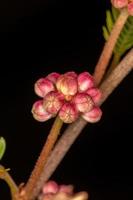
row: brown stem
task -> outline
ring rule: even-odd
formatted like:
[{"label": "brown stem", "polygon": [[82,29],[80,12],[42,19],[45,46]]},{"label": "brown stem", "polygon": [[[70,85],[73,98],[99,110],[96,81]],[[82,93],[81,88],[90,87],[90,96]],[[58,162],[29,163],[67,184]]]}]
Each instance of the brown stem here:
[{"label": "brown stem", "polygon": [[44,168],[47,161],[48,156],[49,156],[54,145],[60,132],[61,128],[63,124],[62,120],[58,117],[57,117],[49,134],[45,144],[43,148],[35,166],[27,183],[24,189],[25,191],[25,195],[24,199],[28,200],[32,200],[33,199],[36,197],[36,193],[38,193],[40,188],[39,189],[37,184],[39,180],[40,180],[42,176],[42,172],[46,171],[44,169]]},{"label": "brown stem", "polygon": [[[44,173],[43,171],[42,176],[40,179],[37,184],[40,189],[40,191],[43,186],[44,182],[48,180],[59,164],[63,158],[83,129],[88,123],[84,120],[81,118],[79,118],[76,122],[70,125],[69,126],[63,134],[62,136],[57,143],[49,158],[48,159],[47,164],[46,162]],[[133,68],[133,48],[125,57],[110,75],[107,80],[106,80],[101,84],[100,89],[101,89],[103,93],[103,97],[99,105],[101,105],[108,97],[120,83]]]},{"label": "brown stem", "polygon": [[100,104],[101,105],[107,98],[118,85],[130,72],[133,68],[133,47],[128,53],[118,65],[112,72],[108,77],[100,86],[100,88],[103,93],[102,98]]},{"label": "brown stem", "polygon": [[123,27],[129,15],[128,14],[127,9],[122,9],[120,14],[112,30],[109,38],[107,42],[106,42],[101,55],[97,64],[95,68],[94,75],[96,82],[97,85],[99,85],[105,72],[109,62],[112,55],[113,50],[115,46],[116,42]]},{"label": "brown stem", "polygon": [[11,176],[8,172],[8,170],[4,168],[4,167],[0,165],[0,178],[4,180],[8,185],[10,189],[12,198],[12,200],[15,200],[15,197],[19,190],[17,186]]},{"label": "brown stem", "polygon": [[112,61],[106,73],[105,72],[105,76],[103,76],[103,79],[104,81],[115,68],[118,64],[120,60],[121,56],[120,55],[115,53],[113,56]]}]

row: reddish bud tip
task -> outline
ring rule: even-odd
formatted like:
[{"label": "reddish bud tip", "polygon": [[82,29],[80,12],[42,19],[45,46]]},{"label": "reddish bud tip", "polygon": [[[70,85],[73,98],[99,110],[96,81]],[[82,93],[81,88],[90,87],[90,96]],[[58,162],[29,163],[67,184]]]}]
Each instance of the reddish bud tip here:
[{"label": "reddish bud tip", "polygon": [[90,88],[94,86],[94,80],[92,76],[87,72],[82,72],[84,73],[79,74],[78,79],[78,88],[79,92],[84,92]]},{"label": "reddish bud tip", "polygon": [[62,107],[59,112],[59,116],[62,121],[66,123],[71,123],[75,121],[78,117],[78,113],[77,109],[76,109],[74,104],[66,103],[62,106]]},{"label": "reddish bud tip", "polygon": [[77,78],[78,75],[73,71],[65,73],[65,75],[70,76],[74,78]]},{"label": "reddish bud tip", "polygon": [[97,122],[101,119],[102,113],[101,109],[98,107],[93,108],[90,112],[86,113],[85,113],[81,116],[87,121],[91,123],[93,123]]},{"label": "reddish bud tip", "polygon": [[73,76],[75,75],[71,75],[67,73],[63,75],[62,75],[57,79],[56,86],[58,90],[58,91],[67,96],[70,96],[68,95],[72,96],[76,94],[77,92],[77,87],[78,89],[77,83],[77,79]]},{"label": "reddish bud tip", "polygon": [[102,95],[101,91],[97,88],[91,88],[87,90],[86,93],[91,96],[91,97],[96,105],[97,104],[98,104],[101,99]]},{"label": "reddish bud tip", "polygon": [[43,104],[43,100],[40,100],[38,101],[33,104],[32,111],[31,111],[33,115],[34,118],[38,121],[42,122],[46,121],[52,117],[52,115],[44,110]]},{"label": "reddish bud tip", "polygon": [[54,194],[58,192],[59,188],[58,184],[54,181],[48,181],[43,187],[43,192],[42,190],[43,194],[48,194],[49,193]]},{"label": "reddish bud tip", "polygon": [[91,109],[92,111],[92,109],[94,105],[92,98],[87,94],[85,93],[78,93],[75,97],[73,101],[74,101],[75,104],[77,109],[78,109],[79,112],[89,112]]},{"label": "reddish bud tip", "polygon": [[128,0],[111,0],[111,2],[115,8],[122,8],[127,6],[128,2]]},{"label": "reddish bud tip", "polygon": [[128,5],[128,11],[129,15],[133,16],[133,2],[130,2]]},{"label": "reddish bud tip", "polygon": [[59,192],[62,192],[67,194],[72,195],[73,193],[74,188],[73,185],[60,185],[59,188]]},{"label": "reddish bud tip", "polygon": [[57,92],[51,91],[53,92],[48,93],[45,97],[43,101],[43,105],[45,110],[50,113],[53,114],[57,114],[57,113],[60,109],[62,106],[64,102],[64,96],[60,94]]},{"label": "reddish bud tip", "polygon": [[34,87],[35,91],[35,92],[38,96],[43,97],[48,93],[51,91],[54,91],[55,90],[54,86],[52,82],[46,78],[42,78],[40,79],[36,82]]},{"label": "reddish bud tip", "polygon": [[59,73],[53,72],[54,73],[50,73],[46,78],[51,81],[51,82],[55,84],[60,75]]}]

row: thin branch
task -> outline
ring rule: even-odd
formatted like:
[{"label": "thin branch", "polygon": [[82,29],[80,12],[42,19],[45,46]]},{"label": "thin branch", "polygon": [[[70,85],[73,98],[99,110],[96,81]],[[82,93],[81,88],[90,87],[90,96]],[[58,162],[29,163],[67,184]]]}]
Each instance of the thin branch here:
[{"label": "thin branch", "polygon": [[120,83],[130,72],[131,70],[132,72],[133,66],[133,47],[128,53],[118,65],[112,72],[105,81],[101,84],[100,88],[103,93],[103,94],[100,104],[102,104],[113,91]]},{"label": "thin branch", "polygon": [[114,48],[117,40],[122,29],[129,15],[128,14],[127,9],[122,9],[120,14],[112,30],[109,38],[107,42],[106,42],[101,55],[97,64],[95,68],[94,75],[96,82],[97,85],[99,85],[106,71],[106,69],[110,60]]},{"label": "thin branch", "polygon": [[19,189],[11,176],[8,172],[7,168],[6,170],[1,164],[0,166],[0,179],[2,179],[7,183],[9,187],[11,192],[12,200],[15,200],[15,197],[19,190]]},{"label": "thin branch", "polygon": [[37,183],[42,175],[42,173],[44,170],[45,165],[50,154],[54,146],[60,132],[61,128],[63,124],[63,121],[57,116],[52,127],[47,139],[44,145],[40,155],[33,170],[29,179],[24,189],[25,191],[25,193],[23,199],[30,200],[34,199],[36,195],[36,192],[39,191],[36,183]]}]

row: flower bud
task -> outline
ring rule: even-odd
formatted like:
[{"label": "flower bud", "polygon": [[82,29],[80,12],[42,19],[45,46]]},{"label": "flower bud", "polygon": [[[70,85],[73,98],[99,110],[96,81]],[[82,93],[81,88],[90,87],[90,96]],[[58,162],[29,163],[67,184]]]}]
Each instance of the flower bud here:
[{"label": "flower bud", "polygon": [[51,81],[51,82],[55,84],[60,75],[59,73],[53,72],[54,73],[50,73],[46,78]]},{"label": "flower bud", "polygon": [[90,98],[92,98],[94,103],[97,104],[98,104],[101,99],[102,94],[100,90],[97,88],[91,88],[87,90],[86,93],[92,97]]},{"label": "flower bud", "polygon": [[65,75],[70,76],[74,78],[77,78],[77,74],[73,71],[65,73]]},{"label": "flower bud", "polygon": [[46,121],[52,117],[52,114],[49,113],[44,110],[43,104],[43,100],[40,100],[38,101],[33,104],[32,111],[31,111],[33,115],[34,118],[38,121],[42,122]]},{"label": "flower bud", "polygon": [[54,194],[58,192],[59,191],[59,187],[57,183],[54,181],[49,181],[46,183],[45,184],[43,187],[43,191],[42,189],[43,194],[48,194],[49,193]]},{"label": "flower bud", "polygon": [[90,88],[94,86],[94,80],[92,76],[87,72],[82,72],[84,73],[79,74],[78,79],[78,88],[79,92],[84,92]]},{"label": "flower bud", "polygon": [[73,100],[76,106],[76,108],[77,108],[79,112],[88,112],[93,108],[94,104],[93,100],[92,99],[88,94],[84,93],[78,93],[74,98]]},{"label": "flower bud", "polygon": [[53,114],[57,114],[57,113],[60,109],[62,106],[64,102],[64,96],[57,92],[53,91],[51,92],[49,92],[45,97],[43,101],[43,105],[45,110],[50,113]]},{"label": "flower bud", "polygon": [[59,112],[59,116],[62,121],[66,123],[71,123],[75,121],[78,117],[78,113],[77,109],[76,109],[74,104],[66,103],[62,106],[62,107]]},{"label": "flower bud", "polygon": [[35,92],[38,96],[43,97],[51,91],[54,91],[55,90],[54,86],[52,82],[46,78],[42,78],[40,79],[36,82],[34,87],[35,91]]},{"label": "flower bud", "polygon": [[72,96],[76,94],[77,92],[78,87],[77,84],[77,80],[74,76],[73,78],[73,75],[67,74],[63,74],[65,75],[62,75],[57,79],[56,86],[58,90],[58,91],[67,96]]},{"label": "flower bud", "polygon": [[74,188],[73,185],[60,185],[59,188],[59,192],[62,192],[67,194],[72,195],[73,193]]},{"label": "flower bud", "polygon": [[130,2],[128,5],[128,11],[129,15],[133,16],[133,2]]},{"label": "flower bud", "polygon": [[122,8],[127,6],[128,2],[128,0],[111,0],[111,2],[115,8]]},{"label": "flower bud", "polygon": [[98,107],[94,107],[90,112],[86,113],[85,113],[81,116],[87,121],[91,123],[93,123],[97,122],[101,119],[102,113],[101,109]]}]

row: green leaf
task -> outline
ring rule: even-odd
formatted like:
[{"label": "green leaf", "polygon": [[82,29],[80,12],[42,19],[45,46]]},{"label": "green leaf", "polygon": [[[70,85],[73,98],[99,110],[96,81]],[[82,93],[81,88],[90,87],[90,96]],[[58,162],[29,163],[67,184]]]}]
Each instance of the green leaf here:
[{"label": "green leaf", "polygon": [[119,37],[114,50],[115,53],[119,53],[121,56],[128,50],[133,46],[133,17],[131,16],[130,16],[127,21]]},{"label": "green leaf", "polygon": [[[133,46],[133,18],[131,15],[127,20],[124,26],[116,43],[114,50],[114,54],[118,54],[120,57],[128,50]],[[106,13],[106,25],[102,27],[103,31],[103,35],[105,40],[107,41],[114,25],[114,24],[118,17],[120,12],[119,10],[113,7],[112,6],[111,10],[107,10]]]},{"label": "green leaf", "polygon": [[117,19],[119,15],[120,11],[114,7],[112,6],[110,13],[111,11],[112,13],[114,23]]},{"label": "green leaf", "polygon": [[102,27],[103,31],[103,35],[106,41],[107,41],[109,37],[109,33],[106,27],[107,26],[104,26]]},{"label": "green leaf", "polygon": [[112,13],[108,10],[106,12],[106,24],[109,32],[111,32],[112,29],[114,24]]},{"label": "green leaf", "polygon": [[0,160],[1,160],[5,152],[6,146],[6,142],[4,138],[2,136],[0,139]]}]

